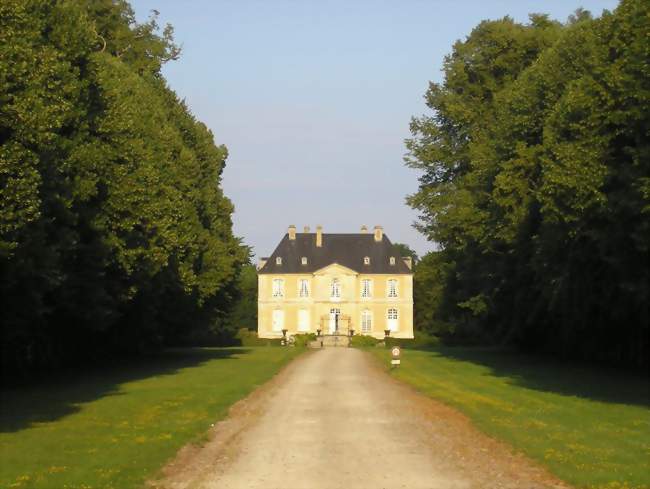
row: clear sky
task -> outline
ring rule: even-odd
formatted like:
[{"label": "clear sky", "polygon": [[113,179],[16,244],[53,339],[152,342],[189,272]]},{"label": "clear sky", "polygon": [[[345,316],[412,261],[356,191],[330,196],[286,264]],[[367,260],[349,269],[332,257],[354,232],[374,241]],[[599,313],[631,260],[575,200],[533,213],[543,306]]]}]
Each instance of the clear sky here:
[{"label": "clear sky", "polygon": [[443,0],[415,1],[313,0],[293,1],[131,0],[139,20],[145,19],[153,8],[160,12],[160,22],[174,25],[176,41],[184,47],[181,60],[167,64],[163,71],[171,87],[186,101],[194,114],[212,129],[217,143],[228,146],[229,156],[223,180],[224,191],[235,202],[234,229],[259,257],[269,255],[289,225],[324,226],[324,232],[358,232],[361,225],[381,224],[393,242],[406,242],[421,255],[432,247],[412,226],[418,214],[405,204],[405,196],[417,190],[417,172],[402,164],[410,117],[428,112],[423,99],[429,80],[440,81],[443,57],[448,54],[454,41],[465,37],[479,21],[509,15],[519,21],[526,21],[528,13],[547,13],[563,22],[579,6],[599,16],[603,9],[615,9],[617,0]]}]

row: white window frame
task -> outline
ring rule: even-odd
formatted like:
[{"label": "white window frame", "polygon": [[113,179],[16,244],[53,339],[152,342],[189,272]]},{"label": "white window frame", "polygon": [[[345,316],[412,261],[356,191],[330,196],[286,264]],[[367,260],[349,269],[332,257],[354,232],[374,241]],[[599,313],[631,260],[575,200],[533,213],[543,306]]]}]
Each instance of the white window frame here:
[{"label": "white window frame", "polygon": [[310,329],[310,315],[308,309],[299,309],[298,312],[297,330],[301,332],[308,332]]},{"label": "white window frame", "polygon": [[396,264],[396,260],[395,257],[390,257],[390,261],[389,259],[390,265],[394,265]]},{"label": "white window frame", "polygon": [[391,331],[399,331],[399,313],[397,308],[388,308],[386,316],[387,320],[387,328]]},{"label": "white window frame", "polygon": [[361,282],[361,297],[364,298],[370,298],[372,297],[373,289],[373,281],[370,279],[362,279]]},{"label": "white window frame", "polygon": [[284,321],[285,317],[284,310],[280,309],[274,309],[272,313],[272,331],[277,332],[281,332],[284,327]]},{"label": "white window frame", "polygon": [[280,257],[276,257],[276,265],[282,265],[282,258]]},{"label": "white window frame", "polygon": [[387,282],[387,297],[390,298],[397,298],[399,294],[398,289],[398,280],[396,279],[388,279]]},{"label": "white window frame", "polygon": [[367,309],[362,311],[361,318],[361,333],[363,334],[372,333],[372,312]]},{"label": "white window frame", "polygon": [[298,282],[298,293],[300,298],[305,298],[309,297],[310,292],[310,288],[309,279],[299,279]]},{"label": "white window frame", "polygon": [[272,282],[272,297],[277,298],[285,297],[284,296],[284,279],[278,278],[274,278]]},{"label": "white window frame", "polygon": [[330,298],[333,299],[340,299],[341,297],[341,283],[339,279],[338,278],[334,278],[331,282],[330,287]]},{"label": "white window frame", "polygon": [[364,265],[370,265],[370,257],[366,256],[364,258]]},{"label": "white window frame", "polygon": [[301,263],[302,265],[306,265],[308,264],[308,260],[307,257],[302,257],[301,259]]}]

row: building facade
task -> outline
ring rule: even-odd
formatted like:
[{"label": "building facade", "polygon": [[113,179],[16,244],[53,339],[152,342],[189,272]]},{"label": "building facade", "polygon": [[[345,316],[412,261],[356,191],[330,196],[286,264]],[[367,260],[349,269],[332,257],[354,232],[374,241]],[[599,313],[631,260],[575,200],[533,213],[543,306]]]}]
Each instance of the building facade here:
[{"label": "building facade", "polygon": [[297,233],[295,226],[291,226],[270,257],[261,259],[258,268],[258,336],[262,338],[274,338],[282,336],[283,329],[290,335],[305,333],[340,334],[361,334],[381,338],[385,337],[385,330],[389,330],[392,337],[413,338],[413,279],[411,259],[401,257],[379,225],[370,234],[364,226],[359,234],[325,234],[319,225],[313,234],[306,227],[303,233]]}]

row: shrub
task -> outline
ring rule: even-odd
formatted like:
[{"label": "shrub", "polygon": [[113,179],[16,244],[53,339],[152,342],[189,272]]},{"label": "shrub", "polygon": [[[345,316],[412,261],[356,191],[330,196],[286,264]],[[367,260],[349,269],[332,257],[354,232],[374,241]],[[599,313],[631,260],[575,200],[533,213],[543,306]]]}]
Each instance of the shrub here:
[{"label": "shrub", "polygon": [[305,334],[299,334],[293,335],[294,341],[294,345],[297,347],[307,347],[311,341],[315,341],[317,337],[315,333],[307,333]]},{"label": "shrub", "polygon": [[371,336],[363,335],[355,335],[351,337],[351,346],[356,347],[373,347],[380,341]]},{"label": "shrub", "polygon": [[389,337],[386,342],[387,347],[397,346],[410,348],[411,349],[427,349],[436,347],[440,345],[440,339],[437,337],[421,331],[416,331],[414,339],[393,338]]},{"label": "shrub", "polygon": [[256,331],[252,331],[246,328],[241,328],[236,335],[236,339],[240,346],[279,346],[281,339],[271,339],[259,338]]}]

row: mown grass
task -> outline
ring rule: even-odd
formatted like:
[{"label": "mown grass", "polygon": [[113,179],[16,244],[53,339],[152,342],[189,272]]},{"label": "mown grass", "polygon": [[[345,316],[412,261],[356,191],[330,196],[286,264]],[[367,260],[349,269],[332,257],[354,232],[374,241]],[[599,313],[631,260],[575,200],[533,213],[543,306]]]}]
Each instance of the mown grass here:
[{"label": "mown grass", "polygon": [[46,383],[2,392],[2,413],[0,419],[0,488],[42,488],[71,489],[107,488],[124,489],[140,487],[183,445],[200,439],[214,422],[226,414],[228,407],[267,380],[285,364],[304,349],[261,347],[260,348],[186,349],[170,351],[145,361],[94,372],[75,374]]},{"label": "mown grass", "polygon": [[[496,350],[463,348],[438,348],[427,351],[410,350],[406,347],[402,352],[402,366],[391,371],[394,376],[412,385],[426,394],[458,409],[472,419],[476,426],[487,434],[505,441],[547,467],[560,478],[580,488],[619,489],[650,488],[650,400],[648,379],[642,376],[580,366],[562,365],[547,359]],[[384,349],[367,349],[388,366],[389,352]]]}]

